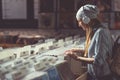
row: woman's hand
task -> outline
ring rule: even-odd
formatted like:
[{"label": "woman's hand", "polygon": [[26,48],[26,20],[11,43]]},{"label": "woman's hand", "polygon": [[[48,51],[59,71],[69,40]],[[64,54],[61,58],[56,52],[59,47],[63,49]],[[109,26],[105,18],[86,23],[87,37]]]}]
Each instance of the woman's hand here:
[{"label": "woman's hand", "polygon": [[84,50],[79,48],[72,48],[72,49],[65,51],[65,54],[73,52],[71,53],[75,53],[79,55],[79,56],[83,56],[84,54]]},{"label": "woman's hand", "polygon": [[66,55],[76,60],[78,59],[78,55],[77,55],[73,52],[75,51],[69,50],[65,52]]},{"label": "woman's hand", "polygon": [[84,50],[79,48],[72,48],[71,51],[75,52],[84,53]]},{"label": "woman's hand", "polygon": [[94,58],[90,58],[79,56],[73,51],[71,50],[67,50],[65,53],[66,55],[78,61],[83,61],[87,63],[92,64],[94,62]]},{"label": "woman's hand", "polygon": [[75,50],[70,49],[72,50],[69,50],[65,51],[65,54],[70,57],[78,61],[81,61],[91,64],[94,62],[94,58],[92,58],[82,57],[81,55],[79,56],[73,51]]}]

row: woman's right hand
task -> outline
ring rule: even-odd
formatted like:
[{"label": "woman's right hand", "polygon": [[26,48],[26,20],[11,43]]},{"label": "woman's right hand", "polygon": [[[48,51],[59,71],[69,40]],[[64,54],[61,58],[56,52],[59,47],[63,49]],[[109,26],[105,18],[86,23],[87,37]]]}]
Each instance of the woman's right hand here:
[{"label": "woman's right hand", "polygon": [[[67,56],[71,57],[75,59],[77,59],[78,56],[79,54],[79,56],[83,56],[84,54],[84,50],[79,48],[72,48],[72,49],[65,51],[64,55],[65,54]],[[77,54],[78,54],[78,55],[77,55]]]},{"label": "woman's right hand", "polygon": [[65,53],[66,55],[76,60],[78,59],[78,55],[75,54],[77,53],[73,53],[75,52],[71,50],[67,50]]}]

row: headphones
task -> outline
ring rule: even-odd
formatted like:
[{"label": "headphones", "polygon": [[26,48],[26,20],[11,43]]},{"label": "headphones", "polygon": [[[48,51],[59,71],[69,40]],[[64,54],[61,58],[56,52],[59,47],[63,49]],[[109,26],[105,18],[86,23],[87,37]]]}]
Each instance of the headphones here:
[{"label": "headphones", "polygon": [[82,19],[82,20],[84,24],[88,24],[90,22],[90,18],[85,15],[86,13],[85,8],[84,10],[84,5],[83,7],[84,15]]}]

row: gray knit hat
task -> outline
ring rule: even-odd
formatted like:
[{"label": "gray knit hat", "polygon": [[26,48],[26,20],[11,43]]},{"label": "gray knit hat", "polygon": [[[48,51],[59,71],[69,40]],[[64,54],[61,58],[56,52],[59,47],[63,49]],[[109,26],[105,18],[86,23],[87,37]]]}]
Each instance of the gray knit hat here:
[{"label": "gray knit hat", "polygon": [[97,18],[98,13],[99,15],[99,10],[95,5],[87,4],[83,6],[78,10],[78,11],[76,15],[76,19],[79,20],[84,18],[85,17],[89,17],[87,18],[91,19]]}]

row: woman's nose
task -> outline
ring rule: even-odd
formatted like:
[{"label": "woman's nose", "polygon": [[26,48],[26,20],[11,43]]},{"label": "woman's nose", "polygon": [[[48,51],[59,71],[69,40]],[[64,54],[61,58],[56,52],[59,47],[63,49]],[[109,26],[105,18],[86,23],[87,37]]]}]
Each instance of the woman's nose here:
[{"label": "woman's nose", "polygon": [[81,26],[81,22],[79,22],[78,25]]}]

